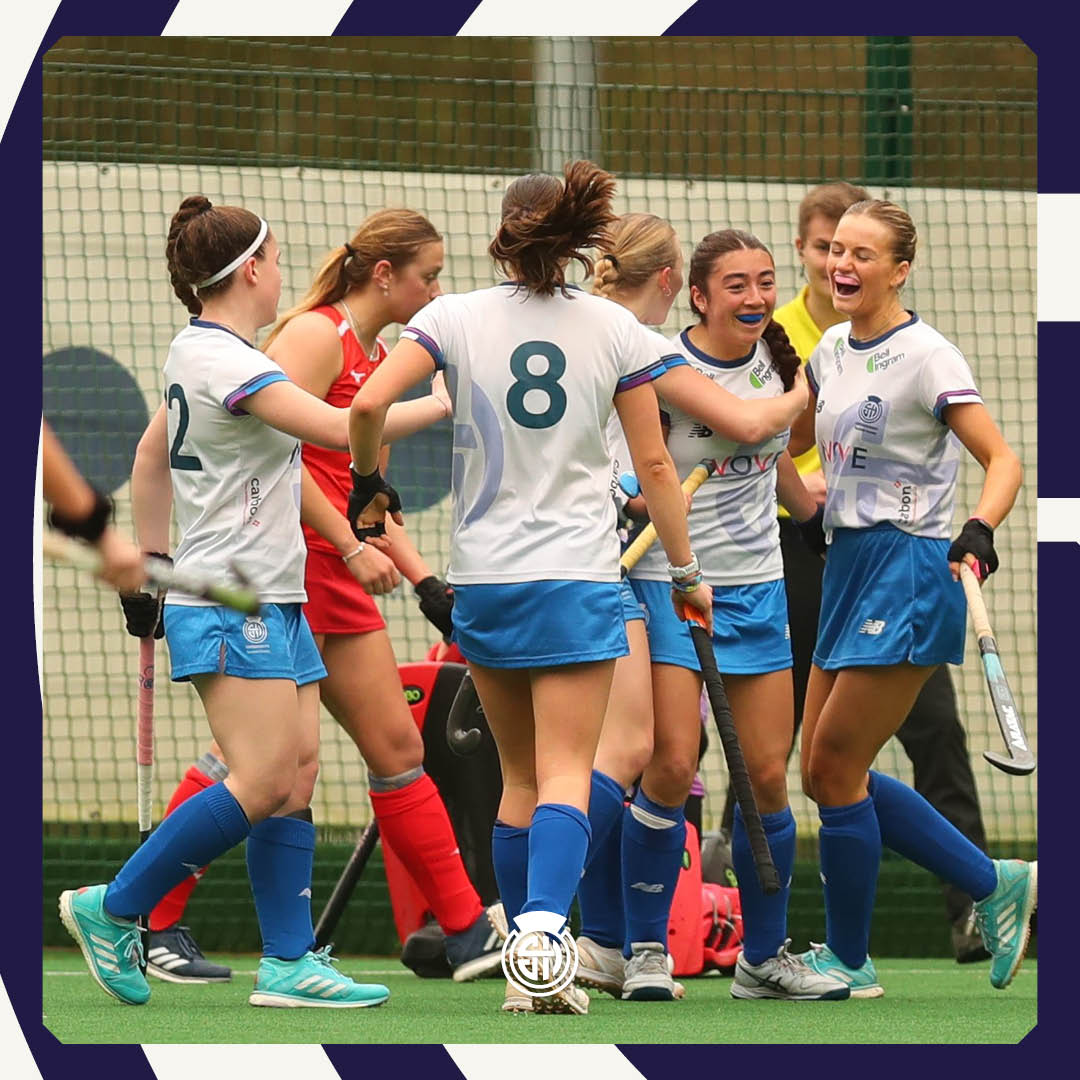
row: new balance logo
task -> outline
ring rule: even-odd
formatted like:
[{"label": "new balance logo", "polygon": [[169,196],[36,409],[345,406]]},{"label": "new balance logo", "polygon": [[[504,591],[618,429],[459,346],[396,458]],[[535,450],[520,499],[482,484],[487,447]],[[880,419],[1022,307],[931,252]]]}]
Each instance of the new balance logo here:
[{"label": "new balance logo", "polygon": [[880,635],[886,626],[886,622],[882,620],[867,619],[860,627],[858,632],[861,634],[875,635]]},{"label": "new balance logo", "polygon": [[664,887],[662,883],[652,883],[638,882],[632,884],[631,888],[647,893],[654,894],[658,894],[664,892]]}]

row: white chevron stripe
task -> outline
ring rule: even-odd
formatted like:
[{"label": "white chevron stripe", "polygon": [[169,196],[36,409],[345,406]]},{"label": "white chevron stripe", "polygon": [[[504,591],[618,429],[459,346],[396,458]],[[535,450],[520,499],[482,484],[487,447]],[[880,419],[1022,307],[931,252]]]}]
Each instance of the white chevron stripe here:
[{"label": "white chevron stripe", "polygon": [[1038,214],[1037,235],[1037,316],[1039,321],[1074,322],[1080,320],[1080,310],[1076,302],[1075,236],[1080,235],[1080,194],[1038,194],[1037,199]]},{"label": "white chevron stripe", "polygon": [[545,1045],[541,1054],[521,1053],[522,1047],[503,1045],[448,1045],[444,1047],[467,1080],[506,1080],[506,1076],[513,1076],[514,1080],[549,1080],[553,1077],[601,1076],[608,1080],[644,1080],[643,1076],[614,1045]]},{"label": "white chevron stripe", "polygon": [[175,1045],[144,1044],[143,1049],[157,1080],[191,1080],[193,1062],[198,1062],[197,1069],[201,1080],[226,1080],[244,1075],[257,1076],[261,1080],[340,1080],[340,1076],[331,1063],[322,1046],[291,1044],[257,1045],[228,1045],[224,1044],[196,1045],[179,1044]]},{"label": "white chevron stripe", "polygon": [[660,34],[693,5],[694,0],[590,0],[586,5],[579,0],[547,0],[543,5],[528,5],[509,3],[505,0],[481,0],[459,33],[464,36],[512,34],[602,35],[614,33],[636,35]]},{"label": "white chevron stripe", "polygon": [[316,975],[312,975],[302,981],[296,985],[296,990],[301,990],[305,989],[315,982],[319,980],[320,977]]},{"label": "white chevron stripe", "polygon": [[299,35],[330,35],[350,5],[351,0],[304,0],[303,4],[290,0],[231,0],[224,4],[219,0],[179,0],[163,31],[163,35],[265,35],[276,36]]},{"label": "white chevron stripe", "polygon": [[1080,498],[1047,498],[1037,499],[1037,538],[1039,542],[1080,542]]}]

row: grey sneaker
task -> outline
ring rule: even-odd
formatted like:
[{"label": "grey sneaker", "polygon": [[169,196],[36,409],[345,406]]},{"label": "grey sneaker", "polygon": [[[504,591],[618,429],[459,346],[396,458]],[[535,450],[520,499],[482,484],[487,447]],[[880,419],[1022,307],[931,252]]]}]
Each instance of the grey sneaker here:
[{"label": "grey sneaker", "polygon": [[577,985],[606,992],[617,998],[622,996],[624,976],[627,962],[623,956],[621,948],[601,946],[587,936],[579,936],[576,941],[579,955],[579,965],[575,980]]},{"label": "grey sneaker", "polygon": [[850,998],[850,988],[846,983],[815,971],[798,956],[787,951],[792,939],[787,939],[774,956],[757,965],[751,965],[746,960],[744,952],[740,951],[737,958],[731,996],[738,999],[782,999],[800,1001],[829,1001],[844,1000]]},{"label": "grey sneaker", "polygon": [[669,961],[664,945],[658,942],[631,942],[632,955],[626,963],[621,996],[623,1000],[644,1001],[668,1001],[676,999],[676,987],[669,966]]}]

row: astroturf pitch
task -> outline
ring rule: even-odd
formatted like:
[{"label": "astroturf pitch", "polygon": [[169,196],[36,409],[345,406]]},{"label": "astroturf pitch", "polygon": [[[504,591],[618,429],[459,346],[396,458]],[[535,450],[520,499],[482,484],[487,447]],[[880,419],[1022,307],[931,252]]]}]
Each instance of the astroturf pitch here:
[{"label": "astroturf pitch", "polygon": [[45,950],[43,968],[43,1024],[66,1043],[544,1043],[1017,1043],[1036,1023],[1037,960],[1026,960],[1010,988],[998,992],[989,986],[987,963],[960,966],[948,959],[874,959],[886,994],[881,999],[826,1003],[732,1000],[729,978],[713,976],[685,980],[686,999],[668,1003],[628,1003],[593,992],[588,1016],[511,1015],[500,1012],[505,983],[495,979],[466,984],[418,978],[392,958],[342,958],[339,968],[359,981],[382,982],[392,991],[388,1003],[376,1008],[342,1010],[257,1008],[247,1005],[257,960],[251,955],[209,957],[234,968],[232,983],[201,986],[172,985],[150,978],[152,1000],[142,1007],[124,1006],[107,995],[90,979],[79,951]]}]

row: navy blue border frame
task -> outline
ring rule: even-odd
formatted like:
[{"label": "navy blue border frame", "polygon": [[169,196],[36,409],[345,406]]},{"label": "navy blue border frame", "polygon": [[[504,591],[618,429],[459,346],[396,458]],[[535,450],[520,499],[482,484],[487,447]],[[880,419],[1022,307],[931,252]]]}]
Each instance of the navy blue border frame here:
[{"label": "navy blue border frame", "polygon": [[[32,576],[23,569],[33,562],[32,535],[29,526],[0,533],[9,574],[8,662],[17,675],[9,689],[8,760],[19,764],[7,771],[8,821],[4,854],[10,882],[0,893],[4,932],[0,945],[0,969],[17,1017],[45,1080],[74,1072],[153,1080],[152,1071],[139,1046],[60,1045],[41,1023],[41,948],[35,928],[41,909],[41,838],[35,822],[24,830],[19,806],[36,806],[42,790],[39,747],[41,704],[35,679]],[[24,402],[6,416],[13,501],[31,521],[42,384],[27,357],[40,354],[41,283],[33,262],[12,253],[40,251],[41,185],[41,55],[64,34],[159,35],[177,0],[62,0],[24,84],[0,147],[0,169],[10,210],[5,280],[11,309],[31,317],[9,320],[9,399]],[[1080,570],[1080,549],[1070,543],[1039,546],[1040,604],[1040,713],[1054,751],[1041,756],[1043,790],[1051,801],[1040,817],[1045,847],[1070,850],[1076,838],[1055,836],[1068,825],[1068,806],[1055,806],[1077,751],[1076,706],[1066,678],[1071,660],[1070,598],[1076,594],[1073,576]],[[942,1071],[1000,1062],[1000,1053],[1023,1053],[1025,1069],[1056,1059],[1055,1045],[1064,1045],[1064,1015],[1073,991],[1065,970],[1072,943],[1055,898],[1069,894],[1058,867],[1047,861],[1042,868],[1043,894],[1050,897],[1040,916],[1044,942],[1041,970],[1040,1025],[1019,1047],[897,1046],[900,1069],[935,1060]],[[1021,34],[1039,58],[1039,192],[1077,191],[1075,65],[1071,35],[1048,25]],[[785,0],[762,17],[747,10],[700,0],[668,30],[668,34],[769,34],[781,26],[789,33],[821,34],[832,31],[827,13]],[[342,16],[336,34],[456,33],[478,0],[421,0],[407,9],[383,10],[359,0]],[[764,1054],[806,1067],[806,1047],[622,1046],[623,1053],[647,1077],[732,1066]],[[940,5],[913,0],[900,11],[860,10],[854,22],[900,22],[939,34],[1016,33],[1020,18],[993,17],[982,4]],[[1075,497],[1073,415],[1064,415],[1071,395],[1041,395],[1039,405],[1040,495]],[[441,1046],[327,1046],[327,1052],[339,1073],[417,1071],[434,1080],[462,1075]],[[1039,326],[1039,381],[1069,383],[1075,361],[1075,328],[1061,323]],[[850,1064],[868,1064],[873,1047],[824,1047]]]}]

